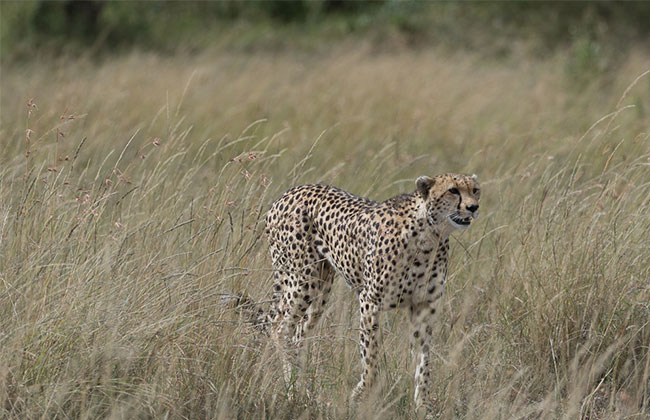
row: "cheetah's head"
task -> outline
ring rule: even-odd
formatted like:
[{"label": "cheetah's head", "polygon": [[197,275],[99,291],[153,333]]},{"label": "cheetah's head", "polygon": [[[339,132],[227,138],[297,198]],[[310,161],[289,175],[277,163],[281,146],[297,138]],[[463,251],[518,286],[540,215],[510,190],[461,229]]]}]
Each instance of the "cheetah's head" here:
[{"label": "cheetah's head", "polygon": [[461,229],[469,227],[471,220],[478,217],[480,190],[476,175],[469,176],[456,174],[443,174],[431,178],[427,176],[421,176],[417,178],[416,183],[417,189],[424,200],[428,220],[435,225],[446,224],[454,229]]}]

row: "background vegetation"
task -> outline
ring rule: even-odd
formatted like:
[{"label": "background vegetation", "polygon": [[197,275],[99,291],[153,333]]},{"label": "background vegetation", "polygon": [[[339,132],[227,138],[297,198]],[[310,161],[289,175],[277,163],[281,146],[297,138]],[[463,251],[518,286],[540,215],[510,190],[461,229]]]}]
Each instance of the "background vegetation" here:
[{"label": "background vegetation", "polygon": [[524,41],[541,53],[574,43],[582,43],[587,50],[597,50],[603,46],[624,48],[634,41],[647,40],[650,33],[650,3],[629,1],[560,2],[548,1],[520,2],[438,2],[379,0],[370,2],[335,0],[272,0],[252,2],[228,0],[213,2],[162,1],[156,2],[114,2],[102,0],[31,1],[3,1],[2,26],[2,48],[4,56],[30,58],[36,52],[50,54],[68,52],[99,54],[106,51],[129,50],[133,47],[167,53],[182,51],[198,51],[218,45],[233,49],[299,48],[312,50],[351,37],[355,39],[361,36],[372,39],[379,48],[445,46],[454,50],[461,48],[481,49],[483,53],[506,55],[520,49]]},{"label": "background vegetation", "polygon": [[482,214],[469,231],[454,236],[448,286],[435,337],[433,390],[441,419],[646,419],[650,410],[650,211],[650,74],[645,3],[542,4],[374,3],[105,3],[93,27],[70,25],[61,3],[2,3],[2,65],[0,96],[0,418],[414,418],[407,318],[401,310],[384,315],[380,383],[374,396],[357,408],[347,399],[358,378],[357,309],[353,294],[340,282],[318,333],[308,340],[293,390],[284,385],[276,350],[251,330],[244,314],[234,310],[232,296],[244,292],[263,307],[270,294],[270,263],[263,233],[265,210],[288,186],[320,181],[380,200],[412,189],[416,175],[454,171],[478,174],[483,184]]}]

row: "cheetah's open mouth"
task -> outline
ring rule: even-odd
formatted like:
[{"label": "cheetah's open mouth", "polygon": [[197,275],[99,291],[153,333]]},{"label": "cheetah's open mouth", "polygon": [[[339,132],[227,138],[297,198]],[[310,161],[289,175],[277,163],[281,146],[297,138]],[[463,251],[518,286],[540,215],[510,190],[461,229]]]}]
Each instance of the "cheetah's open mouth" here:
[{"label": "cheetah's open mouth", "polygon": [[471,217],[462,218],[457,214],[453,214],[449,216],[449,218],[452,223],[461,227],[467,227],[470,225],[471,221]]}]

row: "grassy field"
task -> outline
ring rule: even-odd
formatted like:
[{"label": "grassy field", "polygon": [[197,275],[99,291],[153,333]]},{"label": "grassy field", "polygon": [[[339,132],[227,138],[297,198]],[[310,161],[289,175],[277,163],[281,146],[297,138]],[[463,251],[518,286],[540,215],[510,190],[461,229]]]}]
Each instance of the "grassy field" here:
[{"label": "grassy field", "polygon": [[415,176],[452,171],[478,174],[482,187],[481,217],[468,232],[453,235],[449,280],[435,337],[433,392],[442,419],[648,419],[650,414],[650,73],[650,56],[640,47],[587,77],[574,73],[581,57],[570,49],[539,57],[524,53],[497,59],[470,52],[387,50],[345,42],[322,53],[281,51],[252,54],[222,50],[178,57],[136,53],[97,60],[62,58],[3,65],[1,82],[0,223],[0,418],[330,418],[414,418],[412,371],[405,311],[388,312],[383,318],[380,382],[373,397],[356,408],[347,399],[359,376],[357,303],[340,279],[318,333],[307,341],[293,391],[285,386],[276,349],[251,330],[244,315],[234,310],[229,295],[245,293],[263,307],[270,296],[271,271],[262,218],[270,203],[292,184],[323,182],[378,200],[413,190]]}]

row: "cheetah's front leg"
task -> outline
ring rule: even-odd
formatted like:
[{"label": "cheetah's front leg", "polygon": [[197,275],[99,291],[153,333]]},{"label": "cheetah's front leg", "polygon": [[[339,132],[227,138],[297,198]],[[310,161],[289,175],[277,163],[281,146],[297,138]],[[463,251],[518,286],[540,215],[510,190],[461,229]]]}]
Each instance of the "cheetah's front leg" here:
[{"label": "cheetah's front leg", "polygon": [[417,412],[423,410],[429,415],[431,415],[434,407],[430,398],[430,349],[432,338],[432,329],[434,315],[436,311],[436,307],[432,304],[421,304],[411,308],[411,320],[413,328],[413,337],[418,348],[418,352],[416,357],[415,384],[414,400]]},{"label": "cheetah's front leg", "polygon": [[373,384],[375,379],[378,349],[378,339],[377,334],[379,318],[379,306],[369,298],[366,293],[362,292],[359,297],[360,303],[360,347],[362,367],[361,379],[355,388],[352,394],[352,398],[358,401],[362,396]]}]

